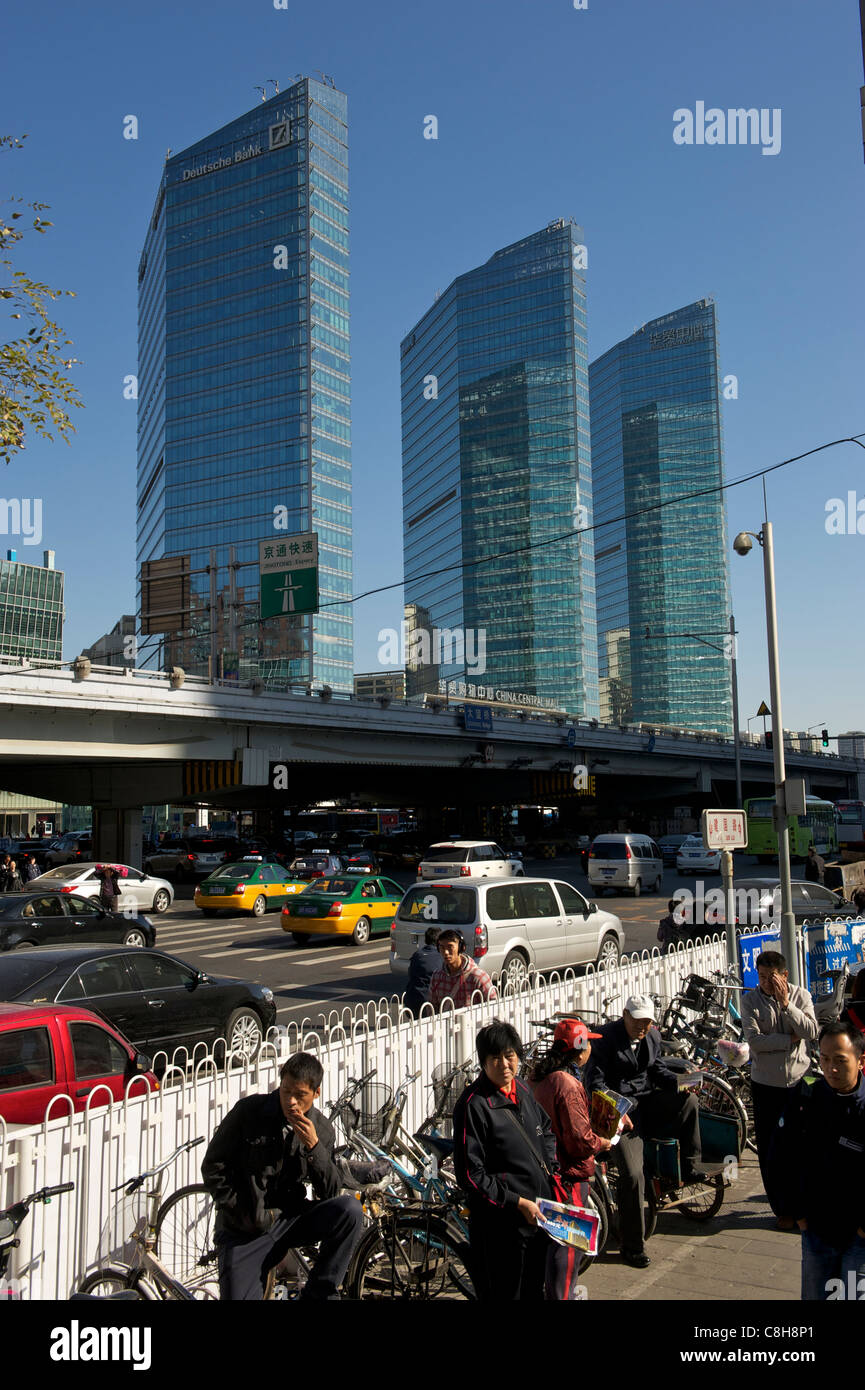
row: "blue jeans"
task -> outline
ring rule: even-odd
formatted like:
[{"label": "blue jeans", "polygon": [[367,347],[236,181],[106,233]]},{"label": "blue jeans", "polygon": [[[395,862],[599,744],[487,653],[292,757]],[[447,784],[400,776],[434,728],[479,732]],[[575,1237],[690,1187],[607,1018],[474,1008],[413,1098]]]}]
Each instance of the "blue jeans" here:
[{"label": "blue jeans", "polygon": [[856,1235],[850,1245],[842,1249],[829,1245],[807,1230],[802,1233],[802,1301],[823,1301],[840,1299],[865,1301],[865,1238]]}]

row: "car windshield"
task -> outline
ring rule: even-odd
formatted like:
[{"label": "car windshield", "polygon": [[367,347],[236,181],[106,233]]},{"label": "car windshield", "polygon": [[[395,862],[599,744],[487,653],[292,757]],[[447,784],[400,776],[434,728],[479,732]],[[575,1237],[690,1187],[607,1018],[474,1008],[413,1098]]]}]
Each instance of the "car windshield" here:
[{"label": "car windshield", "polygon": [[416,922],[420,921],[443,926],[469,925],[475,920],[476,906],[476,895],[474,890],[468,888],[423,886],[410,890],[398,909],[398,917],[400,921]]},{"label": "car windshield", "polygon": [[20,995],[29,991],[54,971],[58,962],[53,959],[50,963],[27,952],[4,953],[0,960],[0,998],[6,1001],[13,1001]]},{"label": "car windshield", "polygon": [[469,851],[465,848],[449,847],[445,848],[439,847],[433,847],[424,854],[424,862],[431,863],[462,863],[466,861]]},{"label": "car windshield", "polygon": [[210,876],[212,880],[228,880],[237,881],[248,880],[256,873],[259,866],[257,863],[230,865],[224,866]]},{"label": "car windshield", "polygon": [[292,862],[291,867],[292,870],[326,869],[328,866],[328,856],[322,857],[297,859]]},{"label": "car windshield", "polygon": [[339,877],[318,878],[314,884],[310,884],[303,892],[310,893],[324,893],[335,896],[347,896],[354,892],[358,885],[358,880]]},{"label": "car windshield", "polygon": [[204,853],[225,852],[229,847],[225,840],[211,839],[197,839],[189,841],[190,852]]},{"label": "car windshield", "polygon": [[58,867],[47,871],[39,877],[43,879],[49,879],[56,882],[62,882],[71,881],[85,873],[91,866],[79,864]]}]

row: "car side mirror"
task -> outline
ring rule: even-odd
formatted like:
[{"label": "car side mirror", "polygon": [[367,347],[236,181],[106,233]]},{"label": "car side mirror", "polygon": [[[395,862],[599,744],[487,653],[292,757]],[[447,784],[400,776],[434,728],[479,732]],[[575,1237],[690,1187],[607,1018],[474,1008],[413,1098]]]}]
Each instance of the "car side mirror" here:
[{"label": "car side mirror", "polygon": [[127,1073],[141,1074],[152,1070],[152,1060],[150,1056],[142,1052],[136,1052],[129,1064],[127,1068]]},{"label": "car side mirror", "polygon": [[196,971],[194,985],[201,983],[206,983],[210,980],[208,974],[202,970]]},{"label": "car side mirror", "polygon": [[588,910],[589,914],[597,913],[598,909],[598,906],[596,902],[593,901],[588,904]]}]

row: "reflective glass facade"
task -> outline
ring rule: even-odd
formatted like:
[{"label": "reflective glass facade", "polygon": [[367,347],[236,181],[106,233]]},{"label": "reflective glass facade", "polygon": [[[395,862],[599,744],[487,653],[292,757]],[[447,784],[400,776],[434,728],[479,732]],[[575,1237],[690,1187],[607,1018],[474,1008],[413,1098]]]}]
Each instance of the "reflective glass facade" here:
[{"label": "reflective glass facade", "polygon": [[[594,575],[591,535],[570,536],[578,515],[591,525],[592,502],[589,439],[585,281],[580,269],[582,234],[573,223],[561,221],[495,253],[484,265],[457,278],[406,337],[401,347],[405,589],[409,637],[420,616],[433,629],[465,632],[463,655],[443,642],[420,671],[407,644],[406,677],[409,697],[450,680],[449,691],[480,699],[502,699],[514,692],[532,695],[541,703],[589,716],[597,713],[597,662],[594,617]],[[485,671],[480,670],[481,633],[485,638]],[[432,574],[456,563],[464,568]]]},{"label": "reflective glass facade", "polygon": [[8,560],[0,560],[0,658],[60,661],[62,656],[64,574],[56,569]]},{"label": "reflective glass facade", "polygon": [[[344,93],[306,78],[166,162],[139,269],[138,561],[190,555],[192,575],[190,631],[164,640],[146,639],[152,659],[206,674],[213,654],[226,675],[260,676],[272,684],[309,679],[349,691],[353,683],[351,606],[324,607],[352,593],[347,102]],[[313,529],[319,535],[319,615],[258,621],[258,542]],[[215,578],[206,572],[215,547]],[[238,568],[228,571],[232,544]]]},{"label": "reflective glass facade", "polygon": [[724,498],[720,492],[651,510],[668,499],[722,484],[724,474],[720,409],[717,326],[714,302],[705,299],[649,323],[595,361],[590,368],[590,384],[601,719],[607,723],[643,722],[732,734],[730,653],[725,639],[730,614]]}]

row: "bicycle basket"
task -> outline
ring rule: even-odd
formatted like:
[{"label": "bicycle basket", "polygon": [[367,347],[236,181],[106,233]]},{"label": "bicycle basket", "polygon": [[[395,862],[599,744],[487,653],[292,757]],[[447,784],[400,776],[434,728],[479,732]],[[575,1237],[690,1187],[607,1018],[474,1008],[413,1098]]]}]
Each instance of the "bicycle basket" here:
[{"label": "bicycle basket", "polygon": [[452,1118],[455,1105],[461,1094],[469,1083],[469,1071],[466,1065],[456,1068],[440,1065],[433,1069],[432,1084],[435,1112],[440,1119]]},{"label": "bicycle basket", "polygon": [[685,1007],[694,1012],[707,1012],[715,1001],[716,987],[714,983],[696,974],[689,975],[679,996],[679,1002]]},{"label": "bicycle basket", "polygon": [[368,1083],[359,1091],[340,1098],[334,1107],[333,1120],[340,1123],[348,1138],[357,1131],[373,1143],[379,1144],[384,1136],[388,1121],[388,1113],[393,1101],[393,1094],[390,1088],[380,1083]]}]

